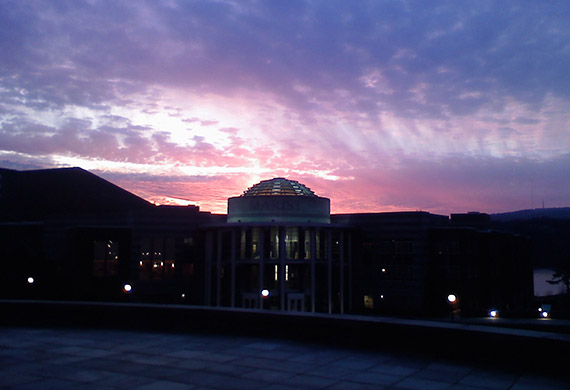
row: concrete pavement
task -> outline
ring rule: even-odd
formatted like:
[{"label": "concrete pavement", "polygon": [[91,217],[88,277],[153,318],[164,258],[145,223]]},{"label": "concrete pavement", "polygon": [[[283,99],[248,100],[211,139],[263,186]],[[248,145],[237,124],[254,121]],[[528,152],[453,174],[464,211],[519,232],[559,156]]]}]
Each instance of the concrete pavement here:
[{"label": "concrete pavement", "polygon": [[460,390],[505,389],[521,390],[530,389],[570,389],[569,378],[551,376],[543,373],[517,370],[499,365],[469,364],[409,352],[400,352],[378,348],[367,350],[267,337],[263,338],[197,332],[173,333],[159,331],[6,326],[0,328],[0,388],[5,389],[175,389],[448,389]]}]

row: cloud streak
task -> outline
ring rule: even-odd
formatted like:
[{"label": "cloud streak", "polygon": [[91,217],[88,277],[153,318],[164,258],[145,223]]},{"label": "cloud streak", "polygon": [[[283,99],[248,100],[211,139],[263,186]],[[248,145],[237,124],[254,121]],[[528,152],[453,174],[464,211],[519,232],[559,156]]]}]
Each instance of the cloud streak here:
[{"label": "cloud streak", "polygon": [[535,206],[540,197],[553,206],[570,205],[570,180],[560,173],[568,168],[570,103],[568,2],[490,1],[467,4],[452,2],[366,1],[358,2],[324,1],[254,2],[220,1],[142,1],[134,3],[93,0],[84,2],[3,1],[0,5],[0,133],[0,158],[7,167],[46,167],[76,165],[92,169],[147,198],[189,199],[212,211],[224,212],[226,198],[240,193],[255,182],[278,175],[300,180],[322,195],[331,197],[334,212],[421,209],[443,213],[469,210],[502,211]]}]

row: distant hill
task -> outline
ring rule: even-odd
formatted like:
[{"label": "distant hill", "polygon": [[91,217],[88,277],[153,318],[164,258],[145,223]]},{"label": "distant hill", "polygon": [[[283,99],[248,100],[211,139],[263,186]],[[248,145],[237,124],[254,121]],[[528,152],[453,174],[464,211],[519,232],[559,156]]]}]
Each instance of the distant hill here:
[{"label": "distant hill", "polygon": [[491,214],[491,220],[498,222],[521,220],[530,220],[538,218],[563,219],[567,219],[570,220],[570,207],[565,207],[563,208],[550,208],[532,209],[522,210],[504,213]]}]

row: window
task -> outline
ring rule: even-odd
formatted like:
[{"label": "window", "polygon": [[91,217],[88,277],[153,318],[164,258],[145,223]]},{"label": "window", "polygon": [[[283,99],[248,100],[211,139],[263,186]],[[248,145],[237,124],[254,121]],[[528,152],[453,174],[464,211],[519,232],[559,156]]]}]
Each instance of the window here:
[{"label": "window", "polygon": [[289,259],[299,259],[299,239],[298,228],[288,227],[286,230],[285,245],[286,243],[286,257]]},{"label": "window", "polygon": [[141,255],[139,262],[139,278],[142,280],[164,280],[173,279],[176,274],[175,249],[175,241],[171,238],[166,239],[162,238],[147,238],[142,240]]},{"label": "window", "polygon": [[366,295],[364,297],[364,308],[369,309],[373,309],[374,307],[374,301],[373,297]]},{"label": "window", "polygon": [[326,259],[327,257],[327,235],[325,231],[317,231],[316,234],[316,252],[317,250],[316,257],[318,259]]},{"label": "window", "polygon": [[95,240],[93,243],[93,275],[96,277],[116,277],[118,272],[118,258],[119,260],[118,242],[114,240]]},{"label": "window", "polygon": [[311,243],[311,235],[310,230],[306,229],[304,231],[304,259],[310,259]]},{"label": "window", "polygon": [[270,232],[271,241],[270,242],[270,258],[273,259],[278,259],[279,257],[279,228],[277,227],[271,227]]},{"label": "window", "polygon": [[256,227],[252,229],[252,248],[251,248],[252,256],[255,260],[260,258],[260,240],[261,236],[260,229]]}]

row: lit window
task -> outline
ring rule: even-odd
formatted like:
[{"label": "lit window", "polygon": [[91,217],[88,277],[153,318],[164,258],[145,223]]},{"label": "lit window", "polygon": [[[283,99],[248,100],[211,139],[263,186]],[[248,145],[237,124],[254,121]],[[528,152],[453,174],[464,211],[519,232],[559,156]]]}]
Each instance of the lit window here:
[{"label": "lit window", "polygon": [[110,240],[95,240],[93,243],[93,275],[97,277],[112,277],[117,276],[119,253],[118,242]]},{"label": "lit window", "polygon": [[286,246],[286,254],[287,258],[292,259],[299,259],[299,235],[298,228],[291,228],[287,227],[286,230],[285,242]]}]

